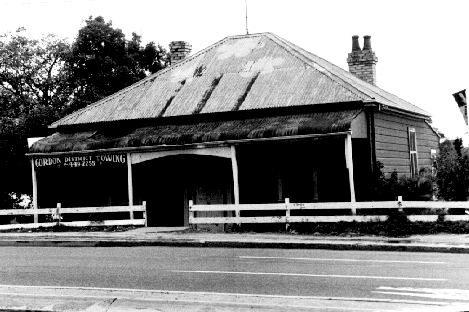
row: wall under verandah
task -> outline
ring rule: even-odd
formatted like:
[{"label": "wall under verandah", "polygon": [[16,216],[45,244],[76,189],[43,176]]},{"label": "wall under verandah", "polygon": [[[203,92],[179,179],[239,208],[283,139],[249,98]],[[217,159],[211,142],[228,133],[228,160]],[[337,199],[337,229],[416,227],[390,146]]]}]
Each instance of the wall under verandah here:
[{"label": "wall under verandah", "polygon": [[[128,206],[127,177],[127,169],[126,164],[106,164],[101,165],[77,167],[52,166],[36,167],[38,198],[38,204],[39,208],[51,208],[56,207],[57,203],[61,203],[63,208],[82,207]],[[64,217],[74,221],[81,220],[88,220],[89,214],[82,215],[69,215]],[[126,213],[124,218],[128,218],[128,213]]]},{"label": "wall under verandah", "polygon": [[[233,178],[231,168],[231,159],[222,157],[194,155],[172,155],[141,162],[133,165],[134,203],[139,204],[143,201],[147,201],[147,210],[148,226],[168,227],[177,226],[189,226],[188,204],[190,199],[199,204],[233,204]],[[201,227],[208,227],[215,230],[224,231],[224,225],[207,225]],[[211,217],[225,216],[223,212],[209,212],[204,214]]]},{"label": "wall under verandah", "polygon": [[237,146],[240,192],[240,204],[255,204],[283,202],[285,198],[290,198],[291,202],[340,201],[350,201],[350,192],[348,178],[348,173],[345,162],[344,138],[308,139],[297,141],[268,143],[264,142],[250,145]]}]

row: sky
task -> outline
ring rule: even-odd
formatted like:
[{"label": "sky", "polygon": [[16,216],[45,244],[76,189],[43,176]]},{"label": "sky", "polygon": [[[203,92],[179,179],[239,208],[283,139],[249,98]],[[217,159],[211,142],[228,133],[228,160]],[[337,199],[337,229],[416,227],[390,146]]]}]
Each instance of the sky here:
[{"label": "sky", "polygon": [[129,1],[116,0],[0,0],[0,34],[25,26],[28,37],[37,38],[44,34],[53,33],[72,42],[88,17],[102,16],[106,21],[112,21],[113,27],[121,29],[129,40],[133,31],[142,36],[143,44],[152,41],[168,48],[170,41],[183,40],[192,43],[193,54],[231,35],[246,34],[246,1],[249,33],[271,32],[315,54],[348,71],[346,59],[351,49],[353,35],[359,35],[361,47],[364,35],[370,35],[372,48],[378,58],[377,69],[377,86],[402,98],[431,113],[434,126],[450,138],[462,137],[466,147],[469,142],[469,127],[465,124],[452,94],[469,87],[468,71],[469,67],[468,39],[469,31],[469,0],[372,0],[326,0],[322,1],[304,0],[136,0]]}]

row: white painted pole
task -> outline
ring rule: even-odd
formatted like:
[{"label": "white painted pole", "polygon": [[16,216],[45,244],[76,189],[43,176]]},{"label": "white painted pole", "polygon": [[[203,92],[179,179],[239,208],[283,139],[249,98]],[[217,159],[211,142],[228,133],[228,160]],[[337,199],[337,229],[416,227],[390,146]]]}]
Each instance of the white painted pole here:
[{"label": "white painted pole", "polygon": [[[235,205],[239,205],[240,201],[239,200],[239,188],[238,171],[238,167],[236,154],[236,150],[234,145],[232,145],[231,148],[231,153],[232,171],[233,175],[234,193],[234,197]],[[240,210],[238,209],[235,211],[237,220],[241,220],[240,219]],[[239,225],[239,221],[238,222]]]},{"label": "white painted pole", "polygon": [[57,224],[59,227],[61,224],[61,213],[60,211],[61,207],[61,203],[57,203],[57,207],[56,214],[58,219]]},{"label": "white painted pole", "polygon": [[145,227],[149,226],[146,224],[148,223],[147,220],[148,222],[147,213],[147,208],[146,201],[143,201],[142,205],[144,206],[144,210],[143,215],[144,213]]},{"label": "white painted pole", "polygon": [[[33,193],[33,209],[38,209],[37,194],[37,179],[35,167],[33,158],[31,158],[32,179]],[[38,223],[38,215],[36,212],[34,215],[34,223]]]},{"label": "white painted pole", "polygon": [[193,210],[192,211],[193,205],[193,200],[189,200],[189,225],[191,226],[193,223],[195,216],[195,214]]},{"label": "white painted pole", "polygon": [[285,198],[286,214],[286,230],[287,232],[290,226],[289,220],[290,218],[290,202],[289,198]]},{"label": "white painted pole", "polygon": [[239,190],[238,171],[238,167],[236,155],[236,151],[235,146],[231,146],[231,158],[233,175],[234,189],[234,196],[235,204],[238,205],[239,203]]},{"label": "white painted pole", "polygon": [[[348,170],[349,179],[350,193],[350,200],[352,203],[356,202],[354,185],[353,170],[352,146],[352,144],[351,134],[349,133],[348,133],[345,139],[345,150],[346,162],[346,166]],[[353,206],[352,211],[354,215],[356,214],[356,210]]]},{"label": "white painted pole", "polygon": [[[132,207],[133,205],[133,186],[132,173],[131,154],[129,153],[127,153],[127,163],[128,183],[128,192],[129,206]],[[134,219],[134,212],[132,211],[130,211],[130,219]]]}]

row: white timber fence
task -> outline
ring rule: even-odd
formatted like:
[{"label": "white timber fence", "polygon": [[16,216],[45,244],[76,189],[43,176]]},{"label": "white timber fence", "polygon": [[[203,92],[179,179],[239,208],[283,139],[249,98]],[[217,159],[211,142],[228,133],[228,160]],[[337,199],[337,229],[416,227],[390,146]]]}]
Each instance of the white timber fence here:
[{"label": "white timber fence", "polygon": [[[289,199],[285,199],[285,203],[257,204],[249,204],[207,205],[194,205],[193,201],[189,201],[189,224],[219,224],[280,223],[285,223],[287,227],[291,223],[322,222],[337,222],[342,221],[349,222],[354,221],[358,222],[375,221],[379,220],[384,221],[388,218],[387,210],[391,214],[391,209],[402,211],[406,208],[406,213],[410,221],[420,221],[429,222],[436,221],[441,214],[445,214],[445,221],[469,221],[469,202],[412,201],[403,201],[401,196],[397,201],[369,202],[341,202],[307,203],[290,203]],[[330,214],[335,210],[338,215],[307,215],[313,210],[319,210],[326,211]],[[462,214],[456,215],[448,214],[449,209],[462,209]],[[215,214],[210,217],[209,212],[229,212],[224,214],[233,216],[220,217]],[[263,216],[241,216],[241,212],[248,212],[252,215],[256,215],[256,211],[261,212]],[[266,211],[276,212],[275,215],[265,216]],[[381,214],[375,214],[378,209]],[[416,214],[410,213],[415,209]],[[280,214],[278,211],[284,211]]]},{"label": "white timber fence", "polygon": [[[146,202],[143,201],[142,205],[124,206],[89,207],[77,208],[61,208],[61,203],[58,203],[56,208],[24,209],[18,209],[0,210],[0,216],[9,216],[30,215],[34,215],[34,220],[38,220],[38,215],[50,215],[50,219],[55,221],[53,222],[45,222],[41,223],[37,222],[31,223],[21,223],[0,225],[0,230],[23,228],[51,227],[59,225],[74,226],[101,226],[124,225],[142,225],[147,226],[147,219]],[[62,222],[62,215],[67,214],[110,213],[115,213],[117,212],[130,212],[129,217],[131,219],[123,220],[84,221],[78,221]],[[143,219],[133,219],[133,212],[143,212]]]}]

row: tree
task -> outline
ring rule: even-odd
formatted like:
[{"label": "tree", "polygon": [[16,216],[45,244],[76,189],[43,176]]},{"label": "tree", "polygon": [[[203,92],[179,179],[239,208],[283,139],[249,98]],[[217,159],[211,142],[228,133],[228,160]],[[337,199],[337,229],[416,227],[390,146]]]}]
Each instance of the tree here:
[{"label": "tree", "polygon": [[31,40],[21,35],[25,28],[20,28],[14,34],[10,33],[0,36],[0,96],[3,100],[0,115],[4,117],[29,119],[27,124],[29,128],[26,134],[43,134],[44,126],[59,117],[64,104],[70,96],[70,91],[67,85],[63,66],[69,47],[66,41],[51,34],[45,36],[39,40]]},{"label": "tree", "polygon": [[436,163],[437,165],[437,181],[439,198],[440,197],[445,200],[454,201],[466,201],[469,197],[469,154],[458,152],[454,146],[458,147],[461,151],[462,144],[462,140],[457,143],[446,140],[440,144]]},{"label": "tree", "polygon": [[126,40],[124,34],[120,29],[112,27],[112,21],[106,22],[102,16],[94,18],[90,17],[85,21],[86,25],[79,30],[78,35],[73,45],[67,61],[67,68],[69,75],[69,80],[74,89],[74,96],[69,108],[72,111],[86,106],[118,91],[165,67],[169,64],[169,57],[167,51],[162,47],[151,42],[142,48],[141,37],[134,32],[131,40]]},{"label": "tree", "polygon": [[47,35],[38,40],[31,40],[22,35],[24,29],[20,28],[14,33],[9,32],[0,36],[0,171],[3,178],[0,182],[0,209],[9,200],[8,193],[29,193],[30,182],[29,175],[29,162],[25,154],[27,150],[27,137],[48,135],[47,125],[61,116],[64,105],[69,98],[70,94],[63,66],[69,47],[65,41],[53,35]]},{"label": "tree", "polygon": [[462,152],[463,144],[462,138],[456,138],[453,143],[455,150],[458,156],[460,157],[462,156]]},{"label": "tree", "polygon": [[154,72],[158,71],[169,64],[169,55],[164,48],[151,42],[142,48],[140,36],[134,33],[131,40],[127,40],[120,29],[114,29],[111,22],[106,23],[102,17],[94,18],[90,17],[79,31],[78,36],[71,47],[66,41],[51,34],[35,40],[24,37],[22,27],[13,33],[9,32],[0,36],[0,171],[5,178],[0,179],[0,208],[11,206],[9,193],[30,193],[30,170],[29,159],[24,155],[28,152],[27,137],[46,136],[50,133],[46,126],[63,116],[122,89]]}]

